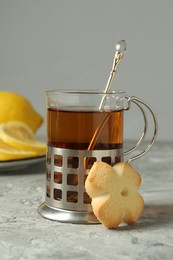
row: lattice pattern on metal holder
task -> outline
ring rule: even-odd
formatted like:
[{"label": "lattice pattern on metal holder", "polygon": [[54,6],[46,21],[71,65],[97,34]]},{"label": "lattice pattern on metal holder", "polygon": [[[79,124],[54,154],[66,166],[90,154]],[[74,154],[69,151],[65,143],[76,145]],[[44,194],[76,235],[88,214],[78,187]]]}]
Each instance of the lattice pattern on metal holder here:
[{"label": "lattice pattern on metal holder", "polygon": [[58,208],[69,210],[86,211],[91,211],[91,202],[89,197],[85,191],[84,183],[87,176],[87,173],[92,166],[95,161],[103,161],[113,165],[114,164],[122,160],[122,149],[106,150],[94,150],[90,151],[84,150],[77,150],[58,148],[52,147],[48,147],[47,160],[47,177],[46,204],[53,207]]}]

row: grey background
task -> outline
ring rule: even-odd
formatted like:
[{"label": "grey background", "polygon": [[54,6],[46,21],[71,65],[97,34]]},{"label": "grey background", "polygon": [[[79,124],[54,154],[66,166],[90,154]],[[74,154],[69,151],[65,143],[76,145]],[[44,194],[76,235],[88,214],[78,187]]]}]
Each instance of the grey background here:
[{"label": "grey background", "polygon": [[[113,84],[113,89],[119,89],[126,90],[129,95],[136,95],[147,101],[154,109],[157,115],[159,124],[159,131],[158,140],[172,140],[173,131],[172,126],[171,106],[173,90],[172,86],[173,80],[173,0],[86,0],[0,0],[0,90],[12,90],[20,93],[27,97],[45,119],[45,98],[44,91],[58,88],[81,89],[104,89],[111,68],[116,42],[122,39],[127,41],[127,52],[123,59]],[[133,110],[125,118],[125,135],[127,139],[135,139],[138,135],[137,131],[141,124],[139,117]],[[45,122],[39,130],[37,134],[45,134]]]}]

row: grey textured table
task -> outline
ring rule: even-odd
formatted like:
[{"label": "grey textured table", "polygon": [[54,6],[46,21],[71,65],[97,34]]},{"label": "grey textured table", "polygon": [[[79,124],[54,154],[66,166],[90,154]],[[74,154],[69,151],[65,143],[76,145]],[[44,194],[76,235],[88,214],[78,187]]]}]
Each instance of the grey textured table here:
[{"label": "grey textured table", "polygon": [[44,219],[37,212],[37,208],[44,199],[45,193],[45,163],[38,163],[24,170],[16,171],[6,173],[0,172],[0,259],[4,260],[9,259],[18,260],[29,259],[27,260],[44,259],[84,259],[119,259],[123,260],[130,259],[173,259],[173,143],[156,143],[149,154],[138,160],[133,163],[133,167],[140,172],[143,179],[142,185],[140,190],[145,200],[145,208],[139,221],[133,226],[122,225],[113,230],[109,230],[99,224],[95,225],[84,225],[64,224]]}]

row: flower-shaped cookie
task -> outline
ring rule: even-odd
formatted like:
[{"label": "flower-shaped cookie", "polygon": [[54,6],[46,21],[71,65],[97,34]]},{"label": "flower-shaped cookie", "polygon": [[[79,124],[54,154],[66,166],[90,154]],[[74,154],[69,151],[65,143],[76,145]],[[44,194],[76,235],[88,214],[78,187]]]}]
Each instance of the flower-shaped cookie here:
[{"label": "flower-shaped cookie", "polygon": [[121,162],[113,166],[113,167],[103,162],[95,162],[90,171],[86,180],[85,185],[86,191],[92,199],[92,206],[94,214],[103,225],[109,228],[113,228],[119,225],[123,221],[128,224],[132,224],[136,222],[139,218],[144,206],[144,202],[142,196],[137,192],[141,182],[141,178],[139,174],[132,167],[129,163]]}]

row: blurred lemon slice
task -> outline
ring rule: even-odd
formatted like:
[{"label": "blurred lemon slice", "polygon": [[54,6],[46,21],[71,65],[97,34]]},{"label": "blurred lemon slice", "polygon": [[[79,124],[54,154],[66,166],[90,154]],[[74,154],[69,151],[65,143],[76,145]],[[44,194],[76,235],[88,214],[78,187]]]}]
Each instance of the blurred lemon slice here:
[{"label": "blurred lemon slice", "polygon": [[4,142],[0,139],[0,160],[9,160],[20,159],[34,157],[38,155],[39,154],[33,151],[25,151],[16,149],[13,147],[12,147]]},{"label": "blurred lemon slice", "polygon": [[0,91],[0,124],[9,123],[7,122],[16,121],[20,121],[26,124],[35,132],[41,125],[43,121],[43,119],[39,113],[34,109],[32,105],[26,98],[19,94],[14,92],[8,91]]},{"label": "blurred lemon slice", "polygon": [[1,124],[0,127],[0,139],[5,143],[17,149],[27,151],[34,152],[38,154],[45,154],[46,152],[46,145],[35,138],[35,136],[33,132],[30,127],[23,123],[24,122],[20,122],[14,121],[16,122],[10,122],[6,124]]}]

